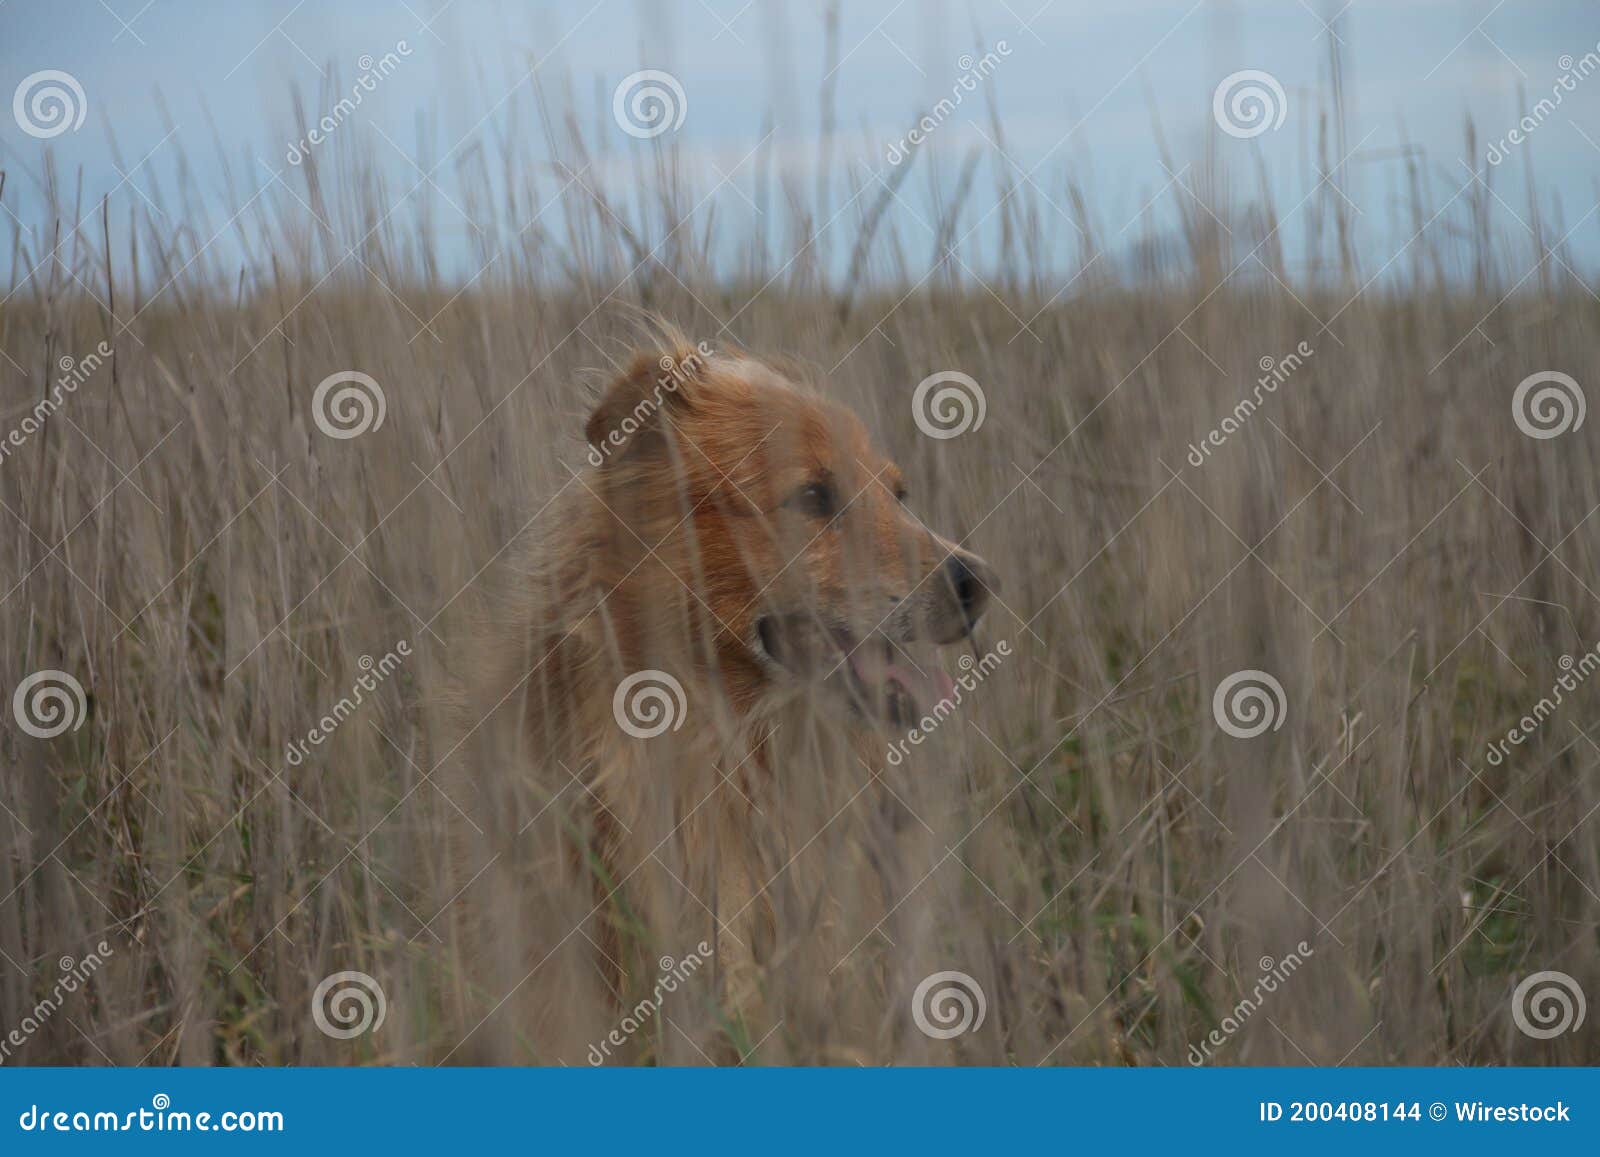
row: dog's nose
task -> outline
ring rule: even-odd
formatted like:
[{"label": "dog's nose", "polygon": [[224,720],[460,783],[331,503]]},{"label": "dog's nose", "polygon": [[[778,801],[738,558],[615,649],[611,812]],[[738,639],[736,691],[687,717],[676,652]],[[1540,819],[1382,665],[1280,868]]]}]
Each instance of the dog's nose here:
[{"label": "dog's nose", "polygon": [[946,563],[946,578],[960,609],[965,626],[969,628],[981,617],[992,597],[997,584],[995,572],[984,560],[973,554],[959,553],[952,555]]}]

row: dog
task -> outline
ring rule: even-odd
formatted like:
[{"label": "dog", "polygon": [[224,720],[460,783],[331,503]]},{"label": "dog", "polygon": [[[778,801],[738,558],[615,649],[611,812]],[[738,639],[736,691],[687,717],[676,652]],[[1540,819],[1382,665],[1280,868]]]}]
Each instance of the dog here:
[{"label": "dog", "polygon": [[[696,944],[715,957],[715,990],[699,993],[712,1037],[764,1021],[764,997],[798,945],[848,945],[896,902],[899,841],[921,834],[903,806],[915,785],[858,802],[883,769],[884,734],[901,733],[955,690],[933,650],[966,640],[996,595],[997,575],[985,560],[934,532],[917,517],[900,469],[877,449],[857,415],[803,385],[798,372],[740,351],[713,351],[665,330],[660,349],[639,354],[599,397],[583,426],[588,452],[485,618],[485,642],[460,695],[462,848],[449,887],[471,885],[473,989],[515,993],[525,1037],[492,1059],[559,1056],[576,1041],[623,1037],[594,1009],[633,1009],[659,964]],[[609,1060],[649,1053],[635,1041],[603,1050]],[[793,865],[807,852],[824,862],[808,879]]]}]

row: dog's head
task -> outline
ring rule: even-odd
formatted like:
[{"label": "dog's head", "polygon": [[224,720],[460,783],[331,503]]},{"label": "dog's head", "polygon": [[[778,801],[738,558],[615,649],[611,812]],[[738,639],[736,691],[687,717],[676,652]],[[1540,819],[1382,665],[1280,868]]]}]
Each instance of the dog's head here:
[{"label": "dog's head", "polygon": [[747,356],[711,354],[703,347],[641,357],[605,394],[585,426],[600,499],[615,520],[608,541],[619,549],[621,615],[648,615],[637,578],[647,573],[707,628],[719,674],[740,706],[778,685],[800,681],[826,685],[860,713],[903,725],[953,692],[952,680],[930,657],[931,647],[965,639],[990,602],[997,583],[989,564],[936,534],[917,517],[899,468],[875,448],[858,418],[848,410],[811,395],[773,368]]}]

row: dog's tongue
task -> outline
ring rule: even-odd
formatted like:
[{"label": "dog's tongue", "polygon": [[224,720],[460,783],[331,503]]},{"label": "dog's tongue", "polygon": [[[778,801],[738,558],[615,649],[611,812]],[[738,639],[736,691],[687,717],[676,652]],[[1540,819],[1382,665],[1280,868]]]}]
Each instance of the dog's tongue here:
[{"label": "dog's tongue", "polygon": [[896,692],[910,699],[916,711],[925,711],[945,699],[954,699],[956,688],[953,680],[943,669],[930,664],[926,673],[897,663],[872,647],[856,647],[849,660],[852,671],[861,685],[873,689],[889,701]]}]

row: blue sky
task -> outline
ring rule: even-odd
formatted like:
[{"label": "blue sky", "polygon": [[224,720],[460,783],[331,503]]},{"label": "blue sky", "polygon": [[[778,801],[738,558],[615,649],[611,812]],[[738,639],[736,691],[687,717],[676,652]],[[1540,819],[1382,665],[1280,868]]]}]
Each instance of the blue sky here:
[{"label": "blue sky", "polygon": [[[1007,49],[982,89],[932,132],[890,213],[909,253],[924,262],[933,254],[934,185],[948,192],[967,149],[987,150],[964,222],[975,266],[992,258],[1002,176],[1038,193],[1063,270],[1072,268],[1079,222],[1064,193],[1069,179],[1084,188],[1092,223],[1103,238],[1137,239],[1140,208],[1156,231],[1171,231],[1192,189],[1217,208],[1257,197],[1262,173],[1281,212],[1304,203],[1319,181],[1317,140],[1331,107],[1330,36],[1343,42],[1346,162],[1338,172],[1339,195],[1357,216],[1363,266],[1376,269],[1407,241],[1401,146],[1420,150],[1434,207],[1471,185],[1474,169],[1492,181],[1494,228],[1531,249],[1528,162],[1533,162],[1546,227],[1558,219],[1579,267],[1600,270],[1600,212],[1591,216],[1600,176],[1600,74],[1578,81],[1556,110],[1491,173],[1485,149],[1514,126],[1523,108],[1552,93],[1566,58],[1600,50],[1600,6],[1588,0],[1194,0],[871,2],[841,6],[832,208],[890,175],[884,151],[959,82],[964,55]],[[361,59],[408,45],[410,54],[338,129],[342,147],[361,147],[403,192],[443,157],[444,163],[412,198],[458,245],[463,268],[469,268],[472,232],[456,169],[513,135],[531,159],[548,155],[534,97],[573,95],[582,122],[613,155],[588,177],[614,194],[631,179],[625,156],[667,145],[710,198],[699,210],[730,232],[776,226],[755,217],[751,152],[769,128],[775,158],[808,193],[815,188],[825,68],[823,4],[696,0],[508,4],[481,0],[309,0],[6,0],[0,7],[0,88],[6,96],[38,70],[62,69],[80,81],[88,109],[81,129],[40,142],[9,116],[0,117],[0,164],[10,171],[4,205],[28,228],[41,228],[39,185],[47,149],[63,182],[83,177],[86,202],[105,193],[143,213],[146,196],[170,190],[180,153],[212,208],[228,204],[218,152],[230,156],[239,201],[285,170],[295,87],[315,117],[348,91]],[[613,87],[642,67],[669,72],[684,90],[682,126],[649,143],[628,138],[610,119]],[[1246,69],[1270,72],[1284,91],[1283,127],[1243,140],[1218,132],[1212,96],[1222,78]],[[1284,224],[1291,268],[1314,277],[1302,219]],[[1469,157],[1464,133],[1470,115],[1482,139]],[[991,107],[1004,125],[1003,157],[992,134]],[[1230,173],[1225,187],[1200,182],[1200,173]],[[839,224],[852,232],[867,196]],[[849,245],[842,235],[830,251],[836,267]],[[1172,158],[1163,166],[1156,125]]]}]

